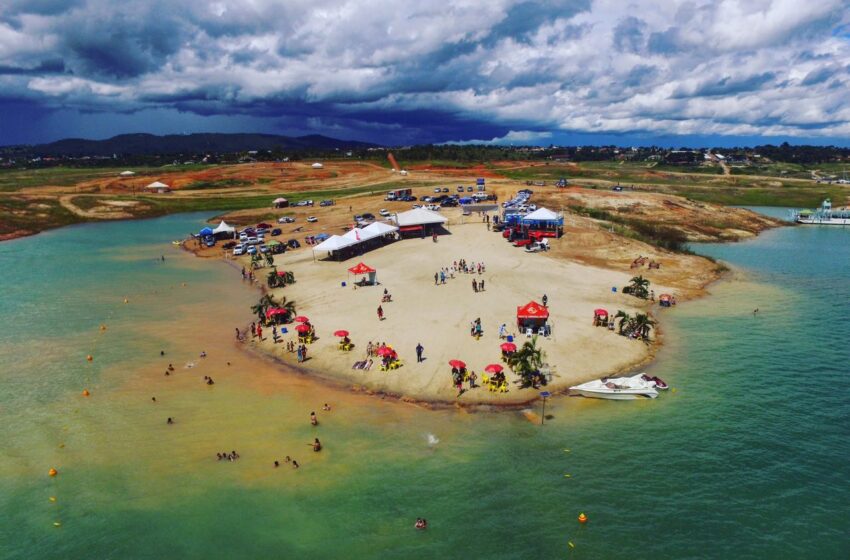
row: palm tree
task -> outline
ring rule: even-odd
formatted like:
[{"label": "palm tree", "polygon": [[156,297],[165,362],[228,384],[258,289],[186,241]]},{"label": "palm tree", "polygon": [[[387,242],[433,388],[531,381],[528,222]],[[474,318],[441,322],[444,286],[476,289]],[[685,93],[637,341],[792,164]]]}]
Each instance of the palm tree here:
[{"label": "palm tree", "polygon": [[274,258],[272,254],[270,253],[265,253],[265,258],[267,265],[272,266],[274,266]]},{"label": "palm tree", "polygon": [[277,273],[276,266],[272,271],[268,273],[267,278],[267,284],[269,288],[276,288],[281,286],[281,277]]},{"label": "palm tree", "polygon": [[619,334],[623,335],[628,333],[624,332],[625,328],[630,325],[633,320],[629,313],[622,310],[618,310],[614,317],[616,321],[616,319],[620,318],[619,327]]},{"label": "palm tree", "polygon": [[274,298],[271,294],[266,294],[256,304],[251,307],[252,312],[256,314],[260,322],[264,322],[267,309],[273,307],[278,307],[279,303]]},{"label": "palm tree", "polygon": [[541,349],[537,347],[537,336],[533,336],[531,340],[524,343],[522,347],[515,352],[508,358],[507,363],[511,369],[521,377],[523,381],[523,386],[528,386],[532,384],[532,378],[537,375],[542,365],[545,358],[545,354]]},{"label": "palm tree", "polygon": [[642,276],[636,276],[631,279],[630,283],[631,293],[637,297],[644,299],[648,297],[649,293],[649,289],[650,281]]},{"label": "palm tree", "polygon": [[649,332],[656,323],[648,314],[642,313],[637,313],[633,320],[633,328],[642,339],[649,339]]}]

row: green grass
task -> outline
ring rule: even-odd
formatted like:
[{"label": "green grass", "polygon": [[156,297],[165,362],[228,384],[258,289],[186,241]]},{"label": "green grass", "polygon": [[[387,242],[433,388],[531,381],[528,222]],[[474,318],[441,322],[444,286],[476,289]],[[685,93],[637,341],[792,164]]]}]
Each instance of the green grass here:
[{"label": "green grass", "polygon": [[77,183],[97,179],[110,178],[119,179],[119,173],[128,169],[134,171],[137,177],[150,176],[172,171],[190,171],[200,169],[208,169],[212,167],[208,165],[195,165],[177,166],[169,165],[160,167],[147,167],[149,166],[114,168],[84,168],[56,167],[29,169],[6,169],[0,170],[0,192],[12,192],[28,187],[51,186],[71,186]]},{"label": "green grass", "polygon": [[212,181],[200,181],[181,188],[181,190],[198,190],[222,188],[241,187],[253,184],[250,181],[237,179],[222,179],[224,180]]},{"label": "green grass", "polygon": [[47,229],[54,228],[81,222],[85,220],[73,214],[60,205],[57,199],[48,198],[36,200],[29,200],[11,196],[2,196],[0,200],[0,214],[3,218],[0,222],[0,235],[21,230],[34,233]]}]

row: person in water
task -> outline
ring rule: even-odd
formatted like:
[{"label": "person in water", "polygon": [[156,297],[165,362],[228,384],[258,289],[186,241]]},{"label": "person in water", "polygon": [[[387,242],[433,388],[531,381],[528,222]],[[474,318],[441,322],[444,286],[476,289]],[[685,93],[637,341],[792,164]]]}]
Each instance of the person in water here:
[{"label": "person in water", "polygon": [[320,452],[322,448],[322,444],[318,438],[314,438],[314,443],[313,441],[312,447],[314,452]]},{"label": "person in water", "polygon": [[317,416],[315,412],[311,412],[310,417],[310,421],[311,425],[315,426],[318,425],[318,421]]},{"label": "person in water", "polygon": [[170,362],[167,369],[170,371],[174,371],[173,363],[172,365]]},{"label": "person in water", "polygon": [[427,529],[427,520],[423,518],[417,518],[416,522],[415,523],[415,528],[421,530]]},{"label": "person in water", "polygon": [[330,411],[331,409],[331,407],[327,404],[329,403],[325,403],[323,406],[323,411]]},{"label": "person in water", "polygon": [[281,465],[280,464],[279,461],[275,460],[274,463],[274,467],[277,468]]},{"label": "person in water", "polygon": [[293,460],[292,463],[292,465],[294,469],[298,469],[299,467],[299,463],[298,465],[297,461]]},{"label": "person in water", "polygon": [[170,425],[174,424],[174,421],[172,417],[168,417],[167,420],[167,424]]}]

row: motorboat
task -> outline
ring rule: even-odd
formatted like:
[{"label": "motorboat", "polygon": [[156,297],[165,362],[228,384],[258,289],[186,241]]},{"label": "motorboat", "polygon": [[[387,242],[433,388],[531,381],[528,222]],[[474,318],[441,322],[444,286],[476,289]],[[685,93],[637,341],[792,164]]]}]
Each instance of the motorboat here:
[{"label": "motorboat", "polygon": [[658,394],[656,381],[642,373],[627,377],[611,378],[607,377],[570,387],[571,394],[592,398],[598,398],[614,400],[634,400],[644,398],[656,398]]},{"label": "motorboat", "polygon": [[669,389],[668,384],[660,378],[656,376],[650,376],[646,374],[642,374],[642,377],[645,381],[654,383],[657,390],[665,390]]}]

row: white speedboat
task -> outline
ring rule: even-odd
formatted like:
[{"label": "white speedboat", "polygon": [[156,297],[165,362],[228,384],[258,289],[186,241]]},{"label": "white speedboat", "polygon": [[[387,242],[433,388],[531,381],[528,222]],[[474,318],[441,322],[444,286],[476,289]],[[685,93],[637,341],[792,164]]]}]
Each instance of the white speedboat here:
[{"label": "white speedboat", "polygon": [[643,398],[656,398],[658,394],[655,381],[641,373],[630,377],[610,378],[604,378],[570,387],[571,394],[580,395],[585,397],[618,400],[633,400]]}]

